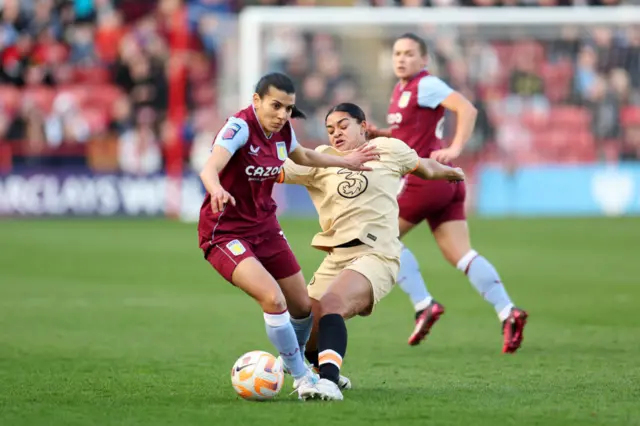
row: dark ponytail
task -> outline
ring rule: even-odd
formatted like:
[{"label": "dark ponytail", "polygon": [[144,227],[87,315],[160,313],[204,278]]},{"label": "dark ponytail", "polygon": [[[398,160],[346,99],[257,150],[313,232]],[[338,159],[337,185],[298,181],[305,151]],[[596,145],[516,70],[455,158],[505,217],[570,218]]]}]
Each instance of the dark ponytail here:
[{"label": "dark ponytail", "polygon": [[302,111],[296,106],[294,105],[292,108],[291,118],[296,118],[305,119],[307,118],[306,114]]}]

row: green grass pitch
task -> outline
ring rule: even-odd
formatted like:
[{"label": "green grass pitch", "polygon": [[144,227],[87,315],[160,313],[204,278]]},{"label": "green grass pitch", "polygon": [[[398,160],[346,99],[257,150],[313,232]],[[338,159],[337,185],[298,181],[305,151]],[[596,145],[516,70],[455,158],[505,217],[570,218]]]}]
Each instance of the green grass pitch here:
[{"label": "green grass pitch", "polygon": [[[640,219],[472,220],[473,245],[496,265],[514,301],[531,312],[523,348],[516,356],[502,356],[499,324],[492,309],[476,294],[463,275],[443,262],[426,228],[415,231],[406,242],[416,252],[433,294],[448,310],[425,344],[412,349],[405,343],[412,326],[412,307],[403,293],[396,288],[371,317],[348,322],[350,340],[344,370],[355,384],[342,403],[298,402],[290,393],[291,379],[276,400],[262,404],[238,400],[230,385],[229,371],[237,356],[256,348],[274,352],[267,339],[260,310],[248,297],[221,280],[205,261],[197,247],[195,225],[161,221],[0,221],[0,425],[211,425],[399,425],[640,425]],[[282,220],[285,231],[308,279],[323,256],[308,246],[317,225],[316,221]]]}]

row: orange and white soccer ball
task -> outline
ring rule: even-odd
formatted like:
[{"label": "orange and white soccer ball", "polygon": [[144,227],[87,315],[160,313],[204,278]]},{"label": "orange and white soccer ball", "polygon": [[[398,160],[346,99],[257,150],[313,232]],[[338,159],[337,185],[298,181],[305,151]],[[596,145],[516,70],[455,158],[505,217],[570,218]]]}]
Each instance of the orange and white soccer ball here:
[{"label": "orange and white soccer ball", "polygon": [[237,394],[244,399],[255,401],[262,401],[272,399],[279,393],[282,388],[284,380],[284,373],[281,361],[268,352],[260,351],[251,351],[241,356],[236,362],[232,368],[231,375],[232,385]]}]

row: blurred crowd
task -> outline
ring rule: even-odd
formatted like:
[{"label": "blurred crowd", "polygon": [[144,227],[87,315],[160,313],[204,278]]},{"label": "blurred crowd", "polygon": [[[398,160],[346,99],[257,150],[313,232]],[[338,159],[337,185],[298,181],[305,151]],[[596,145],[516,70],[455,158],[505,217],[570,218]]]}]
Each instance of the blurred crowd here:
[{"label": "blurred crowd", "polygon": [[[621,4],[616,0],[391,0],[387,1],[243,0],[0,0],[0,169],[10,154],[14,165],[33,164],[52,166],[62,163],[89,166],[96,170],[148,174],[163,169],[171,142],[183,140],[185,161],[197,169],[223,119],[234,110],[220,100],[225,84],[220,72],[238,57],[229,45],[237,36],[235,14],[245,5],[313,5],[430,6],[560,5],[583,4],[602,6]],[[640,30],[636,27],[563,28],[555,35],[528,34],[520,28],[517,35],[467,28],[416,28],[430,43],[430,70],[470,98],[479,108],[478,126],[465,155],[473,159],[523,162],[550,161],[615,161],[640,157]],[[266,68],[287,72],[297,82],[299,106],[312,117],[296,126],[300,138],[311,144],[324,140],[323,114],[332,103],[357,100],[378,120],[382,122],[394,80],[390,72],[390,47],[396,28],[369,40],[365,50],[358,34],[344,36],[279,27],[266,30],[265,48]],[[172,101],[186,92],[186,112]],[[179,128],[175,125],[183,115],[186,123]],[[173,48],[181,51],[180,55],[169,55]],[[449,132],[456,124],[448,120]]]},{"label": "blurred crowd", "polygon": [[[233,17],[234,6],[228,2],[197,0],[184,3],[179,0],[1,0],[0,5],[0,141],[10,148],[15,163],[51,165],[78,163],[102,171],[122,170],[129,173],[148,173],[160,170],[164,163],[168,144],[179,131],[182,140],[189,141],[197,131],[214,131],[219,122],[217,115],[216,73],[220,59],[219,44],[226,35],[226,16]],[[180,106],[171,96],[186,97],[172,92],[172,88],[186,93],[187,125],[178,129],[173,125]],[[169,55],[173,48],[181,53]]]},{"label": "blurred crowd", "polygon": [[[520,26],[491,28],[475,27],[426,27],[412,28],[429,42],[429,70],[469,98],[479,110],[476,128],[464,154],[467,160],[504,162],[515,165],[548,162],[580,163],[599,161],[615,162],[640,159],[640,26],[616,27],[558,27],[555,34],[547,28]],[[393,37],[409,30],[405,27],[385,30],[384,42],[364,47],[361,39],[322,33],[306,34],[293,28],[278,28],[271,31],[268,46],[274,50],[269,55],[271,69],[279,69],[297,77],[301,106],[318,117],[301,124],[301,133],[313,140],[323,140],[322,114],[332,104],[348,99],[357,99],[383,126],[390,94],[396,81],[391,72],[391,49]],[[447,116],[446,134],[450,137],[455,128],[455,117]],[[305,58],[302,51],[312,53]]]}]

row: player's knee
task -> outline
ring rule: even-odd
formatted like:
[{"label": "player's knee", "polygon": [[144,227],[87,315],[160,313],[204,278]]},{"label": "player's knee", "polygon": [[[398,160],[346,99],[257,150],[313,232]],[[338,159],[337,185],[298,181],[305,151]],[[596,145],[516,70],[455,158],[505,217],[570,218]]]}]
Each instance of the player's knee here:
[{"label": "player's knee", "polygon": [[334,293],[327,293],[321,298],[320,303],[320,308],[321,316],[332,314],[338,314],[344,317],[348,309],[348,307],[343,299],[338,295]]},{"label": "player's knee", "polygon": [[455,244],[441,244],[440,247],[441,252],[446,261],[453,266],[457,268],[457,265],[462,259],[472,249],[466,244],[456,242]]},{"label": "player's knee", "polygon": [[295,303],[289,303],[289,311],[292,317],[297,319],[306,318],[311,314],[312,307],[310,298],[305,293],[303,297],[298,298]]},{"label": "player's knee", "polygon": [[285,298],[281,291],[279,289],[275,289],[267,292],[260,298],[259,302],[264,312],[271,313],[281,312],[287,310],[287,306]]}]

